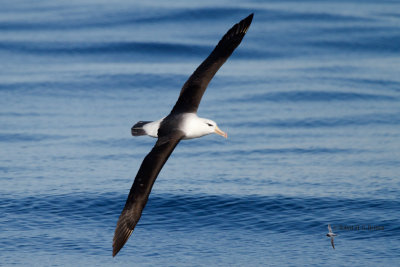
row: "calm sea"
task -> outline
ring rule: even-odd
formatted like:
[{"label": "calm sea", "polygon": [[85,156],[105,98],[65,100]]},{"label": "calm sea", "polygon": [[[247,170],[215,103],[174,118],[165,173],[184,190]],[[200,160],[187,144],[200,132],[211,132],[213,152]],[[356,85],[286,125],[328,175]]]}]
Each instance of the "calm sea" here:
[{"label": "calm sea", "polygon": [[[0,266],[300,266],[304,265],[367,266],[393,266],[400,261],[400,3],[395,1],[118,1],[77,0],[69,1],[22,1],[2,0],[0,13]],[[112,258],[112,240],[115,226],[138,168],[156,140],[148,137],[131,137],[129,128],[139,120],[156,120],[166,115],[175,103],[182,85],[230,27],[254,11],[254,20],[241,45],[213,79],[200,105],[199,115],[217,121],[221,129],[228,132],[228,140],[215,135],[180,143],[165,166],[156,182],[142,217],[129,241],[116,257]],[[326,234],[328,223],[338,235],[334,251]]]}]

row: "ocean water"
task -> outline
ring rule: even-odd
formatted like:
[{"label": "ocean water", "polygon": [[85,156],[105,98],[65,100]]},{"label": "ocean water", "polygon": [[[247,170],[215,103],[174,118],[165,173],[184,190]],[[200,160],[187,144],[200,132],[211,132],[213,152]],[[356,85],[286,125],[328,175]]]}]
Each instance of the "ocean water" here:
[{"label": "ocean water", "polygon": [[[137,1],[19,1],[3,0],[0,14],[0,266],[311,266],[396,266],[400,257],[400,1]],[[254,20],[242,43],[211,82],[199,108],[199,115],[217,121],[221,129],[228,132],[228,139],[213,135],[180,143],[159,175],[141,219],[129,241],[116,257],[112,258],[112,240],[115,226],[138,168],[156,140],[148,137],[131,137],[129,128],[139,120],[156,120],[166,115],[175,103],[182,85],[231,26],[253,12]],[[326,235],[328,223],[337,234],[334,251]]]}]

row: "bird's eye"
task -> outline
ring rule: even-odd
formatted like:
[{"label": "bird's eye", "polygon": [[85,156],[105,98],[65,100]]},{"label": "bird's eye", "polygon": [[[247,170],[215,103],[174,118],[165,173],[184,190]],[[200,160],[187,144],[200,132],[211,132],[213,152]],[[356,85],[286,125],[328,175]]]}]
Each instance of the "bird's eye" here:
[{"label": "bird's eye", "polygon": [[208,123],[206,124],[211,127],[212,126],[214,126],[212,124]]}]

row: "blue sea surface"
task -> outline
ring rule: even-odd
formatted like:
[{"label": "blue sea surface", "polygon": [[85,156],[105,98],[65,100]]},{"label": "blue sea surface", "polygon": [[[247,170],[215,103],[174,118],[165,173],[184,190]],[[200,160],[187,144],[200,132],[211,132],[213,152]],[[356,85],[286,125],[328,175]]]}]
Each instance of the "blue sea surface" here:
[{"label": "blue sea surface", "polygon": [[[85,0],[59,1],[22,1],[2,0],[0,14],[0,266],[359,266],[395,266],[400,260],[400,1],[209,1],[104,1]],[[253,22],[242,43],[210,83],[199,109],[199,116],[215,120],[221,129],[228,132],[228,140],[215,135],[180,142],[158,177],[140,221],[128,242],[116,257],[112,258],[112,240],[116,223],[140,164],[156,141],[151,137],[131,137],[130,127],[139,120],[155,120],[167,115],[177,99],[181,87],[192,72],[207,56],[229,28],[254,11]],[[334,251],[327,235],[329,223],[336,234]]]}]

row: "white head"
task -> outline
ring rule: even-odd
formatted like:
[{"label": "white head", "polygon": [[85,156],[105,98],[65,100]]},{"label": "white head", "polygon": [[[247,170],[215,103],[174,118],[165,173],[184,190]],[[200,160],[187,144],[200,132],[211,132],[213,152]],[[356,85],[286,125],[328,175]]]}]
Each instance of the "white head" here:
[{"label": "white head", "polygon": [[220,130],[215,121],[207,119],[201,118],[205,127],[205,130],[208,132],[205,134],[210,134],[215,133],[224,137],[227,138],[227,133],[226,133],[221,130]]},{"label": "white head", "polygon": [[224,137],[227,138],[227,134],[218,128],[216,122],[208,119],[202,118],[200,118],[195,115],[193,116],[188,116],[185,124],[184,131],[186,135],[185,138],[186,139],[198,138],[199,137],[210,134],[215,133]]}]

